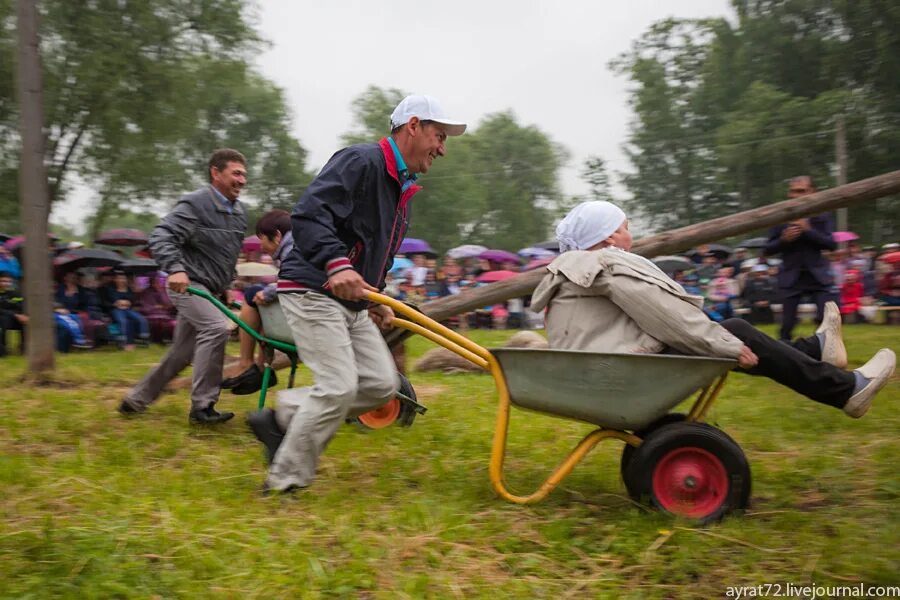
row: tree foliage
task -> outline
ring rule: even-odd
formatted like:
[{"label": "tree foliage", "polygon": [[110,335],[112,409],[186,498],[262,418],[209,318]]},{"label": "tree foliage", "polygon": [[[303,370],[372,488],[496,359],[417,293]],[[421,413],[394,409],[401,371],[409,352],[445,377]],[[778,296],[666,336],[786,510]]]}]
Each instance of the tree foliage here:
[{"label": "tree foliage", "polygon": [[[671,228],[783,199],[785,179],[797,174],[811,174],[823,188],[836,182],[834,129],[840,116],[846,120],[849,181],[895,169],[900,130],[900,5],[872,0],[734,0],[735,19],[680,20],[670,19],[655,24],[610,66],[634,84],[629,101],[635,114],[625,150],[634,168],[621,176],[632,197],[628,206],[659,228]],[[872,240],[897,234],[898,203],[884,201],[851,211],[850,225]]]},{"label": "tree foliage", "polygon": [[[458,245],[470,243],[515,250],[546,238],[562,200],[558,180],[558,172],[566,157],[565,151],[537,127],[520,125],[512,112],[502,112],[486,116],[477,128],[470,125],[465,135],[447,139],[447,155],[437,160],[429,173],[420,178],[423,189],[413,200],[410,236],[425,239],[439,251]],[[389,133],[388,115],[406,94],[396,89],[385,90],[371,85],[353,103],[356,129],[342,138],[347,144],[376,141]]]},{"label": "tree foliage", "polygon": [[[290,118],[281,90],[254,71],[250,61],[263,44],[253,27],[253,10],[239,0],[206,0],[200,3],[183,0],[98,0],[94,1],[44,0],[41,28],[46,92],[47,162],[53,202],[66,194],[66,185],[75,174],[101,192],[101,201],[93,221],[102,227],[104,215],[128,206],[164,208],[178,194],[205,180],[207,157],[214,148],[228,145],[239,149],[249,158],[249,195],[265,205],[283,204],[297,195],[310,178],[304,167],[306,152],[290,134]],[[5,175],[17,169],[16,109],[6,85],[5,73],[12,61],[11,0],[0,1],[0,169]],[[6,189],[0,191],[0,219],[9,218],[4,209],[15,197]]]}]

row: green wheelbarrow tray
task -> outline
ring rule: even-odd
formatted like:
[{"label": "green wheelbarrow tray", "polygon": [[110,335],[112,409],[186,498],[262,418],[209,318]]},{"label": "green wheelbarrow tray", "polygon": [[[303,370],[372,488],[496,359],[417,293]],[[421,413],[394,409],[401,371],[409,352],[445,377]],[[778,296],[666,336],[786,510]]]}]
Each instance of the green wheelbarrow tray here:
[{"label": "green wheelbarrow tray", "polygon": [[644,428],[664,415],[685,399],[734,367],[735,361],[727,359],[672,355],[600,353],[561,350],[504,348],[489,350],[499,363],[508,386],[511,403],[518,407],[591,423],[610,429],[636,431]]}]

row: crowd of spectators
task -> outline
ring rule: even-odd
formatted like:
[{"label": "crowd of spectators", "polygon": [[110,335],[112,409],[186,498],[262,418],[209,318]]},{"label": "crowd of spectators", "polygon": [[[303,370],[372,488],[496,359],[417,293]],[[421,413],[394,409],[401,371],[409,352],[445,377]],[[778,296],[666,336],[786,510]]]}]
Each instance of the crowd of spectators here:
[{"label": "crowd of spectators", "polygon": [[[165,273],[135,276],[109,267],[60,273],[54,283],[54,313],[57,350],[64,352],[112,344],[126,351],[152,343],[170,343],[177,315],[166,291]],[[780,302],[776,279],[779,262],[756,251],[739,248],[733,253],[699,251],[687,258],[692,266],[670,271],[671,276],[689,292],[705,297],[706,314],[715,322],[739,316],[757,325],[778,322]],[[831,295],[847,323],[900,322],[900,261],[883,260],[898,251],[896,244],[889,244],[880,250],[852,243],[828,254],[834,279]],[[439,260],[432,255],[418,254],[407,257],[398,256],[398,266],[387,275],[385,293],[397,299],[416,305],[490,283],[534,266],[513,261],[497,262],[474,258],[455,259],[447,255]],[[18,260],[0,244],[0,356],[7,355],[7,332],[22,331],[29,321],[20,284],[22,273]],[[527,310],[528,296],[489,305],[449,319],[449,325],[460,328],[506,329],[541,328],[543,317]],[[242,288],[275,280],[274,268],[271,276],[236,279],[231,299],[243,301]],[[271,263],[270,256],[257,253],[240,259]],[[24,335],[20,335],[20,352],[24,343]]]}]

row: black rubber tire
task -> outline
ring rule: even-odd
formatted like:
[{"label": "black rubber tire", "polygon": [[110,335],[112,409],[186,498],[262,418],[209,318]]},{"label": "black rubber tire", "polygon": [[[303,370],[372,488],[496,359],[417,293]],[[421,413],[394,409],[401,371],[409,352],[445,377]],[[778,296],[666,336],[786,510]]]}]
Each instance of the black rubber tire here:
[{"label": "black rubber tire", "polygon": [[[661,427],[647,436],[641,446],[635,450],[627,469],[626,480],[633,489],[629,490],[636,498],[666,512],[704,524],[718,521],[732,511],[745,509],[749,503],[751,488],[751,474],[749,464],[740,446],[724,432],[706,423],[688,422],[676,422]],[[714,504],[700,514],[688,514],[689,506],[682,512],[674,511],[658,498],[654,486],[654,477],[662,460],[684,451],[701,453],[723,469],[727,482],[724,490],[714,485],[709,488]]]},{"label": "black rubber tire", "polygon": [[[401,400],[401,411],[396,423],[399,427],[411,427],[417,415],[414,406]],[[399,392],[417,402],[416,392],[410,381],[403,374],[398,374],[401,382]]]},{"label": "black rubber tire", "polygon": [[[400,400],[400,411],[396,419],[392,424],[401,427],[411,427],[415,419],[417,414],[414,407],[410,404]],[[400,383],[399,392],[415,401],[417,398],[415,390],[409,380],[403,375],[398,373]],[[346,419],[346,423],[354,425],[365,431],[369,431],[372,429],[356,417]]]},{"label": "black rubber tire", "polygon": [[[666,425],[673,423],[687,421],[687,415],[683,413],[668,413],[641,430],[635,431],[633,434],[643,440],[652,432]],[[634,500],[638,498],[632,491],[632,487],[626,478],[627,472],[627,468],[633,457],[636,448],[626,443],[623,449],[620,461],[620,473],[623,481],[629,494]]]}]

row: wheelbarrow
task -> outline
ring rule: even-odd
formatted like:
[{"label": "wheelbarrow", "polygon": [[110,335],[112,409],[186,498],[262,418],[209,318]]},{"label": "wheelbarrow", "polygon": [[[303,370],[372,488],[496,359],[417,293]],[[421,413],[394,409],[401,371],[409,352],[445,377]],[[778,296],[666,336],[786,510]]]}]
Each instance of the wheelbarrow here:
[{"label": "wheelbarrow", "polygon": [[[264,360],[263,378],[258,401],[258,408],[262,409],[265,405],[268,391],[274,370],[272,366],[276,350],[283,352],[290,360],[291,368],[288,383],[289,388],[294,386],[299,359],[289,326],[278,301],[258,307],[265,336],[256,331],[237,316],[222,302],[207,291],[189,287],[187,291],[210,302],[239,327],[257,341],[262,349]],[[417,402],[415,390],[406,377],[398,374],[401,382],[400,389],[396,396],[380,407],[348,421],[369,429],[380,429],[396,424],[402,427],[410,427],[418,414],[423,414],[428,410]]]},{"label": "wheelbarrow", "polygon": [[[499,403],[489,467],[490,480],[496,493],[510,502],[524,504],[542,501],[600,441],[612,439],[625,442],[621,460],[621,474],[630,497],[672,514],[705,523],[721,519],[726,513],[747,507],[751,485],[749,464],[739,445],[723,431],[703,421],[737,361],[689,356],[582,352],[545,349],[487,349],[404,304],[383,294],[368,292],[367,299],[391,307],[397,316],[392,324],[427,338],[490,372],[498,389]],[[504,481],[504,467],[511,406],[599,426],[585,436],[534,492],[523,496],[510,492]],[[669,412],[693,393],[700,392],[687,414]]]}]

